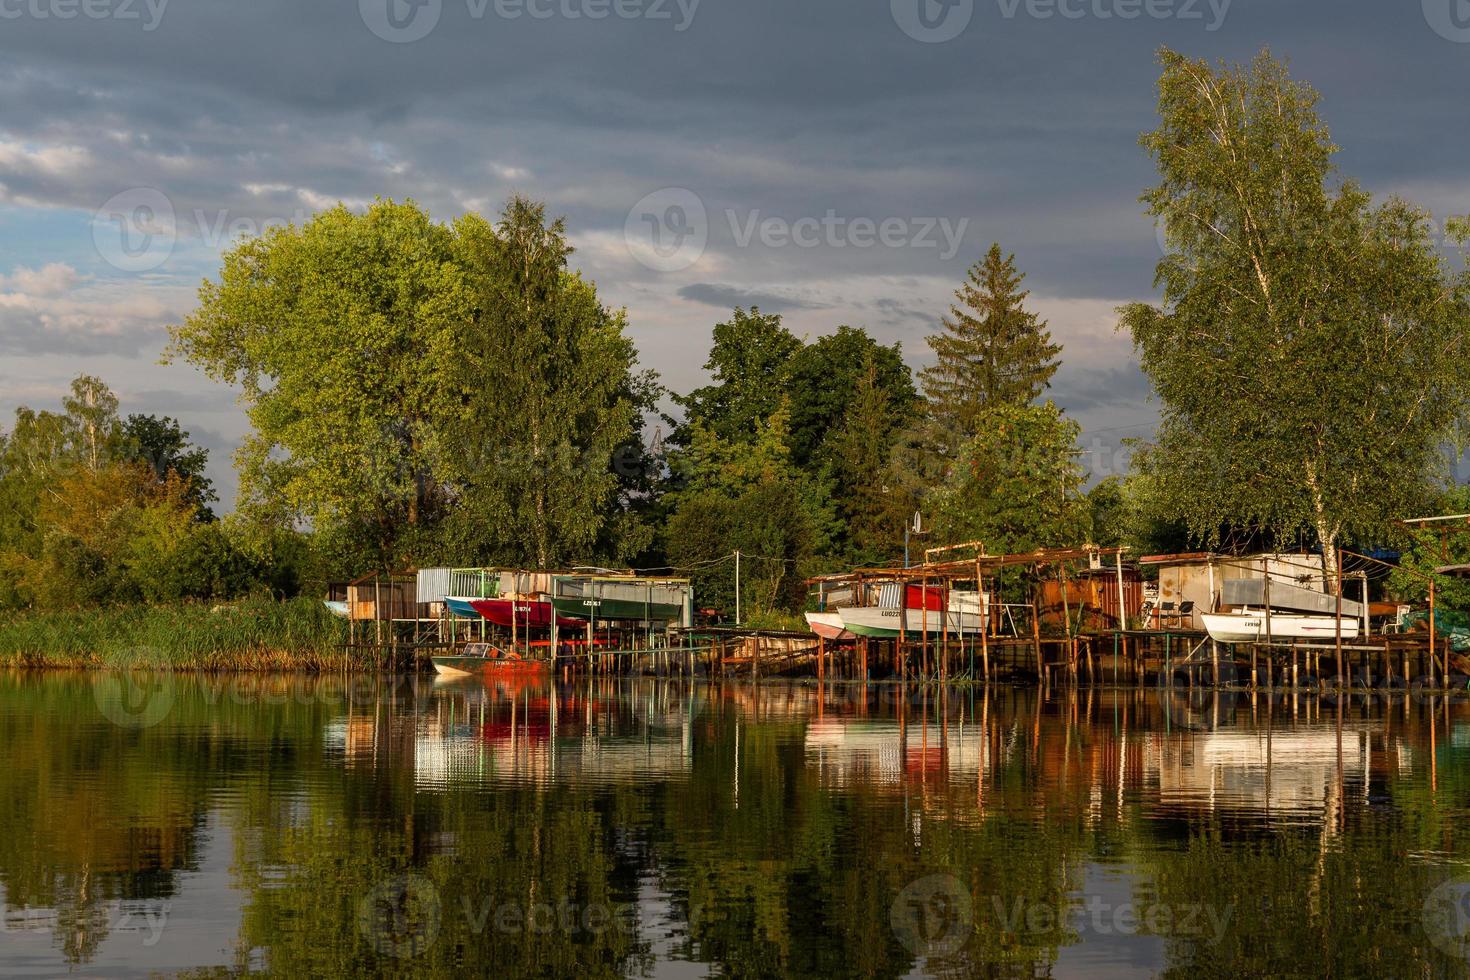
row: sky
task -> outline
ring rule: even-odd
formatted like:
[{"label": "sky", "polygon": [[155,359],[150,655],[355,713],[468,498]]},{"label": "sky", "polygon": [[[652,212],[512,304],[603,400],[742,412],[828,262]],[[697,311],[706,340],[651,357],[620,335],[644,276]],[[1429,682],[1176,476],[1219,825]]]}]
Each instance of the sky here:
[{"label": "sky", "polygon": [[610,306],[625,307],[642,362],[681,393],[702,383],[711,330],[736,304],[781,313],[794,333],[811,339],[850,323],[901,347],[915,369],[968,269],[994,241],[1015,255],[1036,309],[1065,349],[1050,395],[1082,424],[1094,478],[1127,470],[1126,438],[1149,438],[1158,414],[1127,337],[1116,332],[1116,306],[1151,298],[1160,239],[1138,199],[1155,174],[1137,138],[1155,124],[1156,50],[1165,45],[1195,57],[1247,61],[1265,45],[1319,90],[1342,170],[1376,195],[1403,194],[1442,220],[1470,211],[1470,0],[332,0],[0,0],[0,428],[19,404],[54,408],[77,373],[99,374],[119,395],[122,411],[174,415],[212,455],[210,473],[229,509],[237,486],[229,457],[249,428],[235,392],[185,363],[162,363],[168,336],[233,241],[341,202],[360,209],[376,197],[413,198],[443,221],[472,209],[492,216],[511,194],[528,194],[566,218],[578,265]]}]

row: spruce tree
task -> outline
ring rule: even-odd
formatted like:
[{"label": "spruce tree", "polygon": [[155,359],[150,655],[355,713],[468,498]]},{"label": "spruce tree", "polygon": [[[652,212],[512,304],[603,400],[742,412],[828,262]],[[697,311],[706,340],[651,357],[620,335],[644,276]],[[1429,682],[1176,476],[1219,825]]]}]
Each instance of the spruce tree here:
[{"label": "spruce tree", "polygon": [[1030,292],[1019,288],[1024,276],[1015,269],[1014,255],[1003,257],[999,244],[993,244],[984,259],[971,268],[966,281],[956,293],[957,303],[943,322],[943,333],[926,338],[938,361],[919,374],[932,414],[953,445],[979,435],[978,422],[988,409],[1004,405],[1022,406],[1031,403],[1046,389],[1058,366],[1061,346],[1053,343],[1045,322],[1022,306]]}]

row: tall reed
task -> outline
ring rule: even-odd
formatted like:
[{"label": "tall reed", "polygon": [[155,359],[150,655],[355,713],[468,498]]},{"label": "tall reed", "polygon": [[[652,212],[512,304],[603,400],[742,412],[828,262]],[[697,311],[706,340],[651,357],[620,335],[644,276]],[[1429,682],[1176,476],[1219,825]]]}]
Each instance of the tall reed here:
[{"label": "tall reed", "polygon": [[0,666],[106,667],[186,670],[341,670],[347,633],[346,622],[332,615],[318,600],[303,598],[282,601],[256,597],[221,606],[190,603],[159,606],[138,605],[28,614],[0,620]]}]

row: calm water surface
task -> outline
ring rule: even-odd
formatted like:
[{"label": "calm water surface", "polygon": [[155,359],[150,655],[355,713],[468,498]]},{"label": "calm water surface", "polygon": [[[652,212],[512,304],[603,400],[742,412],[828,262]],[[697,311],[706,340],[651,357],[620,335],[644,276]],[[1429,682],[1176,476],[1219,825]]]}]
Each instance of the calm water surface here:
[{"label": "calm water surface", "polygon": [[556,690],[414,679],[186,678],[0,673],[0,909],[0,975],[545,976],[1466,976],[1470,924],[1470,701],[1187,696],[1154,690],[1071,694],[838,686],[617,681]]}]

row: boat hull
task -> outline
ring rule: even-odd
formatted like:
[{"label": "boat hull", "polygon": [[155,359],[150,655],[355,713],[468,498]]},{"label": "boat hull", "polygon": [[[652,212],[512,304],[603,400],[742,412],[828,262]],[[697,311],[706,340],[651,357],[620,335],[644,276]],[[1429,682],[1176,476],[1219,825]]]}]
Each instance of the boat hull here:
[{"label": "boat hull", "polygon": [[477,620],[482,618],[481,614],[473,608],[473,600],[469,598],[453,597],[445,596],[444,601],[449,610],[458,618]]},{"label": "boat hull", "polygon": [[844,627],[840,613],[832,612],[808,612],[804,615],[813,633],[827,640],[842,641],[855,639],[857,635]]},{"label": "boat hull", "polygon": [[681,618],[683,607],[679,604],[603,598],[595,608],[587,606],[585,598],[572,596],[558,596],[550,600],[560,616],[576,619],[584,624],[595,614],[597,620],[629,620],[659,622],[670,622]]},{"label": "boat hull", "polygon": [[[470,604],[474,611],[491,623],[508,628],[525,629],[549,628],[553,618],[553,606],[545,600],[473,599]],[[556,621],[559,628],[581,629],[585,624],[581,621],[558,615]]]},{"label": "boat hull", "polygon": [[[1270,636],[1271,640],[1294,639],[1329,641],[1337,639],[1340,621],[1341,637],[1345,640],[1357,639],[1360,633],[1360,623],[1355,619],[1338,619],[1330,616],[1316,616],[1282,613],[1273,613],[1270,617]],[[1252,643],[1264,641],[1267,637],[1266,617],[1262,611],[1249,611],[1236,613],[1201,614],[1201,619],[1212,640],[1228,643]]]},{"label": "boat hull", "polygon": [[549,676],[551,669],[549,662],[538,660],[488,658],[480,656],[457,656],[436,656],[431,658],[436,671],[439,675],[449,677],[523,677],[532,678]]},{"label": "boat hull", "polygon": [[934,610],[885,608],[877,607],[848,607],[837,610],[845,629],[859,636],[883,639],[919,634],[926,631],[931,634],[979,635],[983,628],[983,616],[977,611],[953,610],[944,613]]},{"label": "boat hull", "polygon": [[324,605],[332,614],[341,618],[349,618],[350,612],[348,603],[344,601],[324,600]]}]

